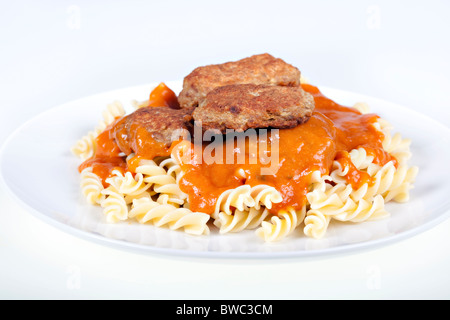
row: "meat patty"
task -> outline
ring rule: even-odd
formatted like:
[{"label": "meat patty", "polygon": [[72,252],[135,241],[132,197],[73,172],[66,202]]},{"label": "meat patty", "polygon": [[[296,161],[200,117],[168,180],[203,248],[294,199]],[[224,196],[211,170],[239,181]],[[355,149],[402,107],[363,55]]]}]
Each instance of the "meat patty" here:
[{"label": "meat patty", "polygon": [[208,93],[206,97],[194,111],[192,115],[195,121],[201,121],[203,130],[212,129],[218,129],[224,134],[227,128],[239,131],[243,131],[249,128],[262,128],[266,127],[281,128],[291,128],[307,121],[312,114],[315,106],[313,97],[299,86],[295,87],[264,85],[246,84],[221,86]]},{"label": "meat patty", "polygon": [[155,141],[166,146],[170,146],[173,141],[173,134],[178,129],[185,129],[189,131],[192,129],[191,117],[192,109],[174,109],[166,107],[143,107],[124,117],[116,123],[112,131],[112,135],[121,151],[128,155],[133,152],[136,152],[135,146],[141,142],[136,141],[139,128],[145,129]]},{"label": "meat patty", "polygon": [[189,75],[184,78],[183,88],[178,97],[179,102],[182,108],[197,107],[210,91],[217,87],[235,84],[268,84],[284,86],[300,86],[300,71],[295,67],[285,62],[281,59],[275,58],[268,53],[256,55],[233,62],[229,62],[221,64],[211,65],[195,68]]}]

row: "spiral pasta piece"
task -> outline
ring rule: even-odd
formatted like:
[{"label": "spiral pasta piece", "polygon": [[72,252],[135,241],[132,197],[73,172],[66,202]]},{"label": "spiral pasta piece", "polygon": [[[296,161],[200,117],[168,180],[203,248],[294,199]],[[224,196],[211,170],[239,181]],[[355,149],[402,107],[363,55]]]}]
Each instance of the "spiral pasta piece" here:
[{"label": "spiral pasta piece", "polygon": [[88,134],[79,139],[71,149],[71,152],[82,160],[86,160],[94,156],[97,147],[95,139],[96,139],[97,135],[95,132],[88,132]]},{"label": "spiral pasta piece", "polygon": [[251,188],[250,192],[250,196],[254,199],[254,205],[255,209],[260,209],[261,205],[271,210],[273,203],[279,203],[283,200],[281,195],[279,191],[278,191],[273,187],[266,185],[260,184],[262,185],[257,185]]},{"label": "spiral pasta piece", "polygon": [[[400,164],[405,164],[407,160],[411,158],[411,154],[410,149],[411,140],[403,138],[398,132],[392,135],[391,131],[393,127],[386,119],[378,118],[376,122],[373,124],[374,128],[382,133],[384,137],[382,143],[383,149],[396,158]],[[367,103],[363,102],[357,102],[353,107],[362,113],[365,114],[370,112],[370,108]]]},{"label": "spiral pasta piece", "polygon": [[325,182],[319,183],[313,190],[307,194],[307,197],[310,208],[306,213],[304,231],[305,235],[315,238],[321,238],[325,233],[331,219],[342,221],[360,222],[368,220],[375,220],[387,217],[390,214],[385,210],[383,197],[379,194],[369,200],[361,199],[358,201],[354,201],[351,196],[353,191],[351,185],[339,184],[333,186]]},{"label": "spiral pasta piece", "polygon": [[[350,151],[349,154],[351,162],[355,165],[356,169],[365,171],[370,174],[369,175],[373,176],[380,168],[380,166],[374,163],[374,156],[370,155],[368,155],[366,149],[360,147]],[[335,160],[334,165],[336,165],[336,161]]]},{"label": "spiral pasta piece", "polygon": [[95,132],[97,135],[104,131],[106,127],[113,123],[116,119],[124,116],[125,115],[125,111],[121,102],[119,101],[115,101],[107,105],[106,109],[102,112],[103,118],[103,120],[99,122],[95,130]]},{"label": "spiral pasta piece", "polygon": [[152,222],[157,227],[167,226],[172,230],[183,229],[186,233],[198,235],[205,234],[209,234],[209,230],[207,223],[210,218],[208,214],[197,212],[192,212],[191,210],[184,208],[178,208],[169,204],[161,204],[145,197],[141,199],[136,199],[133,201],[132,208],[128,214],[128,218],[135,218],[140,223]]},{"label": "spiral pasta piece", "polygon": [[362,199],[356,203],[352,199],[348,199],[345,204],[346,209],[337,214],[332,215],[332,218],[341,221],[361,222],[369,220],[376,220],[383,219],[389,216],[389,213],[385,210],[383,197],[381,195],[377,195],[370,201]]},{"label": "spiral pasta piece", "polygon": [[[117,170],[113,170],[112,174],[115,176],[113,178],[109,178],[108,182],[115,184],[118,188],[119,192],[125,195],[135,196],[143,193],[149,189],[150,185],[144,182],[144,177],[140,172],[134,175],[130,172],[125,172],[125,174]],[[114,180],[114,182],[111,181]]]},{"label": "spiral pasta piece", "polygon": [[135,199],[144,197],[149,198],[156,192],[149,190],[150,185],[147,185],[143,180],[142,174],[136,174],[135,178],[131,172],[127,172],[124,174],[118,170],[112,170],[112,176],[105,180],[108,183],[117,190],[124,197],[126,204],[130,204]]},{"label": "spiral pasta piece", "polygon": [[379,170],[375,176],[375,181],[372,186],[368,187],[367,193],[380,194],[382,195],[386,202],[393,200],[397,202],[405,202],[409,200],[409,190],[413,188],[413,183],[418,172],[418,168],[414,166],[413,167],[409,167],[401,165],[397,168],[390,162],[389,162]]},{"label": "spiral pasta piece", "polygon": [[170,157],[168,158],[163,160],[159,165],[160,167],[165,168],[166,171],[168,175],[170,175],[175,178],[176,183],[178,184],[180,180],[183,175],[183,172],[180,166],[175,160],[174,158]]},{"label": "spiral pasta piece", "polygon": [[149,100],[148,99],[143,101],[139,101],[134,99],[134,100],[131,101],[132,106],[136,109],[142,108],[143,107],[147,107],[149,103]]},{"label": "spiral pasta piece", "polygon": [[230,189],[225,191],[218,197],[215,208],[214,214],[219,214],[221,211],[229,215],[233,214],[233,208],[244,212],[247,208],[255,206],[255,201],[251,195],[251,190],[252,188],[248,185],[242,185],[236,188]]},{"label": "spiral pasta piece", "polygon": [[180,165],[185,162],[189,162],[189,158],[193,149],[193,144],[190,142],[186,140],[181,140],[183,141],[178,142],[172,149],[171,155],[170,156],[173,160],[175,164]]},{"label": "spiral pasta piece", "polygon": [[128,206],[123,195],[112,185],[110,186],[103,190],[102,189],[102,194],[106,197],[100,204],[106,217],[106,221],[110,223],[114,223],[119,221],[123,221],[128,219]]},{"label": "spiral pasta piece", "polygon": [[[382,168],[378,165],[373,163],[373,156],[368,156],[364,148],[360,148],[351,151],[350,156],[351,161],[357,170],[362,171],[360,172],[368,173],[371,178]],[[333,163],[330,174],[330,181],[331,181],[337,184],[347,184],[347,175],[352,174],[349,166],[343,166],[340,162],[335,160]]]},{"label": "spiral pasta piece", "polygon": [[172,175],[168,174],[166,170],[160,166],[159,166],[152,160],[141,160],[138,167],[136,169],[136,174],[143,174],[143,181],[151,186],[153,190],[157,193],[169,194],[172,199],[186,200],[187,196],[184,192],[182,192],[177,183],[175,178]]},{"label": "spiral pasta piece", "polygon": [[368,104],[364,102],[358,102],[353,105],[353,108],[357,109],[360,113],[365,114],[369,113],[370,112],[370,108]]},{"label": "spiral pasta piece", "polygon": [[107,126],[114,122],[117,117],[121,117],[125,115],[125,111],[122,105],[119,101],[115,101],[114,103],[108,104],[106,110],[103,111],[103,120],[99,122],[97,126],[94,130],[89,132],[75,143],[75,145],[71,148],[71,152],[80,158],[84,161],[94,156],[97,147],[96,143],[96,139],[99,134],[105,130]]},{"label": "spiral pasta piece", "polygon": [[256,234],[267,242],[277,241],[281,240],[293,232],[299,224],[301,224],[305,216],[306,212],[306,208],[305,206],[300,210],[295,210],[291,208],[284,210],[280,211],[277,216],[273,216],[269,221],[261,221],[261,227],[256,230]]},{"label": "spiral pasta piece", "polygon": [[[325,215],[343,221],[349,221],[358,222],[370,219],[376,219],[382,216],[387,216],[388,214],[384,209],[384,201],[381,195],[377,195],[375,198],[366,200],[361,198],[359,201],[354,201],[351,197],[353,190],[351,185],[339,184],[333,186],[325,182],[307,195],[308,202],[310,206],[310,210],[320,210]],[[366,210],[370,203],[374,204],[374,210],[370,211]]]},{"label": "spiral pasta piece", "polygon": [[213,216],[214,220],[214,225],[219,228],[219,232],[222,234],[232,232],[239,232],[246,229],[254,229],[261,225],[262,221],[264,221],[269,215],[268,209],[264,208],[257,209],[253,207],[245,211],[235,210],[233,214],[231,215],[221,212],[217,215]]},{"label": "spiral pasta piece", "polygon": [[411,154],[410,149],[411,140],[403,138],[399,133],[391,134],[392,126],[387,120],[379,118],[373,125],[377,130],[383,133],[384,137],[383,142],[382,140],[383,149],[396,158],[400,165],[405,165],[407,161],[411,158]]},{"label": "spiral pasta piece", "polygon": [[174,197],[172,197],[168,194],[156,194],[156,202],[160,203],[161,204],[168,204],[172,205],[176,207],[180,207],[180,206],[185,204],[186,203],[184,200]]},{"label": "spiral pasta piece", "polygon": [[101,179],[97,175],[92,172],[92,168],[89,167],[84,169],[81,173],[81,179],[80,184],[82,193],[90,204],[99,204],[103,201],[105,197],[102,191],[104,188]]},{"label": "spiral pasta piece", "polygon": [[317,239],[323,238],[328,228],[331,218],[332,217],[328,215],[324,215],[320,210],[311,209],[306,212],[306,216],[304,220],[304,226],[303,231],[306,236]]},{"label": "spiral pasta piece", "polygon": [[[359,201],[363,199],[368,200],[379,194],[383,196],[386,202],[393,200],[397,202],[406,202],[409,198],[409,191],[413,186],[414,181],[418,171],[417,166],[409,167],[405,165],[400,165],[396,168],[392,162],[389,162],[382,167],[375,165],[367,167],[367,171],[372,178],[372,183],[365,183],[356,190],[352,190],[351,196],[354,201]],[[333,165],[333,170],[330,175],[333,182],[342,185],[346,183],[345,177],[348,173],[348,168],[343,168],[339,162],[335,161]]]}]

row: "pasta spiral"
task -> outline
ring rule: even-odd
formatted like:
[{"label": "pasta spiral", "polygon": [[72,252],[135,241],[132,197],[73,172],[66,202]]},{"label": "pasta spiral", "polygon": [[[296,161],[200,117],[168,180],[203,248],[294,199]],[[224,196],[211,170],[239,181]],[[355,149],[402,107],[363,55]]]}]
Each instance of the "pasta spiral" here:
[{"label": "pasta spiral", "polygon": [[184,201],[177,198],[172,197],[168,194],[157,194],[156,197],[156,202],[160,203],[161,204],[168,204],[172,205],[176,207],[179,207],[186,204]]},{"label": "pasta spiral", "polygon": [[114,103],[108,104],[106,110],[103,111],[103,120],[99,122],[96,128],[92,131],[88,132],[88,134],[79,139],[71,149],[72,153],[80,158],[84,161],[94,156],[97,147],[96,143],[96,139],[99,134],[105,130],[107,126],[114,122],[117,117],[121,117],[125,115],[125,111],[122,105],[119,101],[115,101]]},{"label": "pasta spiral", "polygon": [[138,167],[136,169],[136,174],[143,174],[143,182],[147,183],[150,186],[152,186],[152,190],[157,193],[167,194],[173,199],[177,199],[181,205],[187,197],[187,195],[181,191],[176,181],[176,179],[163,168],[159,166],[152,160],[141,160]]},{"label": "pasta spiral", "polygon": [[172,158],[175,164],[180,165],[185,162],[189,162],[189,158],[190,154],[193,150],[193,146],[192,143],[186,140],[182,140],[173,147],[170,157]]},{"label": "pasta spiral", "polygon": [[152,222],[156,227],[167,226],[172,230],[183,228],[186,233],[198,235],[205,234],[209,234],[209,230],[207,223],[210,218],[208,214],[197,212],[193,212],[185,208],[178,208],[169,204],[160,204],[148,198],[142,198],[133,200],[132,207],[128,214],[128,218],[135,218],[140,223]]},{"label": "pasta spiral", "polygon": [[149,100],[139,101],[134,99],[134,100],[131,101],[132,106],[136,109],[142,108],[143,107],[147,107],[149,103]]},{"label": "pasta spiral", "polygon": [[370,219],[377,219],[388,215],[384,208],[384,201],[381,195],[377,195],[372,199],[361,199],[358,201],[354,201],[350,196],[353,192],[351,185],[338,184],[334,186],[324,182],[323,186],[307,194],[307,198],[310,205],[310,210],[320,210],[324,215],[328,215],[337,220],[344,221],[360,222]]},{"label": "pasta spiral", "polygon": [[357,103],[353,105],[353,108],[357,109],[360,113],[365,114],[369,113],[370,112],[370,108],[368,104],[364,102],[357,102]]},{"label": "pasta spiral", "polygon": [[383,119],[378,119],[373,125],[377,130],[383,133],[384,137],[382,144],[383,145],[383,149],[389,153],[396,158],[399,164],[404,165],[411,157],[410,147],[411,141],[408,139],[404,139],[399,133],[391,134],[392,126],[389,122]]},{"label": "pasta spiral", "polygon": [[231,216],[232,212],[232,208],[236,208],[236,209],[244,212],[247,208],[255,206],[255,201],[251,195],[252,188],[248,185],[242,185],[236,188],[230,189],[225,191],[218,197],[215,208],[214,214],[218,215],[221,211]]},{"label": "pasta spiral", "polygon": [[324,215],[320,210],[311,209],[307,211],[306,216],[304,220],[304,227],[303,231],[305,235],[311,238],[319,239],[324,236],[328,228],[331,218],[332,217],[328,215]]},{"label": "pasta spiral", "polygon": [[302,209],[297,211],[291,208],[284,210],[280,211],[277,216],[273,216],[269,221],[261,221],[261,227],[256,230],[256,234],[267,242],[278,241],[284,238],[295,230],[298,225],[302,223],[306,213],[306,208],[304,205]]},{"label": "pasta spiral", "polygon": [[226,214],[222,212],[215,216],[214,225],[219,228],[219,231],[221,234],[231,232],[239,232],[246,229],[255,229],[268,217],[269,213],[268,209],[263,208],[259,209],[253,208],[249,208],[249,210],[243,211],[237,210],[231,215]]},{"label": "pasta spiral", "polygon": [[106,109],[102,112],[103,118],[103,120],[99,122],[98,126],[95,130],[97,134],[97,135],[105,130],[107,126],[108,126],[113,123],[116,119],[124,116],[125,115],[125,111],[121,102],[119,101],[115,101],[112,103],[108,104]]},{"label": "pasta spiral", "polygon": [[[352,163],[354,160],[358,169],[366,167],[365,171],[373,178],[371,183],[365,183],[356,190],[352,190],[351,196],[354,201],[359,201],[362,199],[368,200],[379,194],[383,196],[386,202],[393,200],[399,202],[406,202],[409,198],[409,191],[412,187],[418,171],[417,166],[409,167],[405,165],[400,165],[396,168],[392,162],[389,162],[381,167],[375,164],[371,163],[367,165],[363,165],[352,157]],[[340,163],[334,160],[333,170],[330,174],[332,181],[340,185],[347,183],[345,178],[348,173],[348,168],[342,167]],[[357,151],[358,159],[361,155],[365,155],[365,151],[362,149]]]},{"label": "pasta spiral", "polygon": [[405,202],[409,200],[409,190],[413,187],[413,183],[418,172],[417,167],[409,167],[401,165],[396,169],[392,162],[389,162],[381,168],[374,176],[375,181],[371,184],[365,184],[352,193],[352,197],[356,202],[360,199],[368,199],[376,195],[382,195],[386,202],[393,200],[397,202]]},{"label": "pasta spiral", "polygon": [[80,184],[82,192],[85,197],[90,204],[99,204],[103,201],[105,197],[102,191],[104,188],[101,179],[97,175],[92,172],[92,168],[90,167],[84,169],[81,173],[81,179]]},{"label": "pasta spiral", "polygon": [[108,179],[108,182],[115,185],[118,188],[119,192],[125,195],[135,196],[143,193],[149,189],[150,185],[145,183],[143,175],[141,173],[137,173],[134,177],[131,172],[127,172],[124,174],[117,170],[113,170],[112,174],[114,175],[113,177]]},{"label": "pasta spiral", "polygon": [[178,184],[180,180],[183,175],[183,172],[180,166],[175,160],[174,158],[170,157],[168,158],[163,160],[159,165],[161,167],[166,169],[168,175],[170,175],[175,178],[176,183]]},{"label": "pasta spiral", "polygon": [[306,213],[304,230],[305,235],[315,238],[321,238],[325,234],[331,219],[343,221],[359,222],[369,220],[381,219],[386,217],[390,214],[384,208],[384,198],[379,194],[371,199],[361,199],[355,202],[350,196],[353,191],[351,185],[339,184],[334,186],[324,181],[322,183],[318,183],[312,191],[307,194],[307,197],[310,208]]},{"label": "pasta spiral", "polygon": [[142,175],[138,174],[134,177],[131,172],[126,172],[124,176],[120,171],[116,170],[112,170],[112,176],[105,181],[115,188],[124,197],[126,204],[130,204],[135,199],[146,197],[149,198],[155,193],[149,189],[150,185],[147,185],[143,180]]},{"label": "pasta spiral", "polygon": [[[365,170],[369,175],[373,176],[380,168],[380,166],[374,163],[374,156],[370,155],[368,155],[366,149],[365,149],[361,147],[360,148],[354,149],[349,152],[350,159],[351,161],[355,166],[358,170]],[[337,162],[335,161],[333,165],[335,166]]]},{"label": "pasta spiral", "polygon": [[282,201],[282,197],[279,191],[278,191],[273,187],[266,185],[257,185],[252,187],[250,191],[250,195],[254,201],[254,205],[255,209],[260,209],[261,204],[262,205],[270,210],[272,207],[272,203],[279,203]]},{"label": "pasta spiral", "polygon": [[79,139],[71,149],[71,152],[82,160],[86,160],[90,158],[95,154],[96,148],[96,143],[95,138],[96,140],[97,134],[94,132],[88,132],[88,134]]},{"label": "pasta spiral", "polygon": [[115,223],[115,222],[127,220],[128,216],[128,206],[123,195],[112,185],[111,185],[104,190],[102,190],[102,194],[106,197],[100,204],[106,217],[106,221],[110,223]]}]

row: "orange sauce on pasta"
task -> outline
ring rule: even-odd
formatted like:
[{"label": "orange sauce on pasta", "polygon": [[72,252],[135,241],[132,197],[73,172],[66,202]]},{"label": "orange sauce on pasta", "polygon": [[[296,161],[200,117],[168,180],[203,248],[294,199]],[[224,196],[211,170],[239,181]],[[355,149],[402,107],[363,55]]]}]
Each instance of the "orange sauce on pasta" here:
[{"label": "orange sauce on pasta", "polygon": [[135,156],[130,158],[127,162],[128,162],[129,170],[134,173],[141,159],[153,159],[159,156],[170,156],[170,148],[163,143],[158,142],[153,138],[152,134],[148,132],[144,127],[131,125],[130,131],[131,135],[129,138],[130,147],[135,152]]},{"label": "orange sauce on pasta", "polygon": [[[131,135],[129,137],[126,131],[118,125],[123,118],[118,118],[101,133],[95,140],[96,145],[95,152],[92,158],[85,161],[78,168],[79,172],[88,167],[92,167],[92,172],[99,176],[104,186],[107,187],[106,179],[112,176],[112,170],[118,170],[123,173],[127,171],[134,173],[141,159],[152,159],[158,156],[170,156],[170,148],[163,144],[156,141],[150,133],[142,127],[132,124],[130,130]],[[150,94],[148,107],[168,107],[176,109],[180,107],[177,98],[174,92],[163,83],[160,83]],[[135,156],[128,159],[121,155],[121,148],[129,150],[128,154],[134,151]]]},{"label": "orange sauce on pasta", "polygon": [[94,156],[90,159],[83,162],[78,168],[79,172],[88,167],[92,167],[92,172],[101,178],[101,180],[104,187],[107,187],[106,179],[111,176],[113,170],[118,170],[123,173],[128,169],[124,157],[120,156],[120,150],[114,140],[109,137],[114,124],[110,124],[95,140],[96,146]]},{"label": "orange sauce on pasta", "polygon": [[339,162],[343,168],[348,168],[348,172],[345,176],[346,181],[349,185],[350,183],[354,189],[357,189],[363,185],[363,184],[368,183],[369,185],[373,183],[372,177],[366,172],[358,170],[351,160],[349,153],[346,151],[340,151],[336,154],[336,158],[335,160]]},{"label": "orange sauce on pasta", "polygon": [[[376,130],[372,125],[379,117],[374,114],[362,114],[355,109],[340,105],[324,96],[316,87],[309,85],[303,85],[303,89],[313,95],[316,107],[314,112],[310,119],[305,123],[293,128],[279,130],[279,160],[278,171],[272,175],[261,175],[260,167],[269,166],[260,162],[252,166],[246,159],[245,164],[208,164],[192,155],[191,160],[181,164],[184,174],[180,181],[180,188],[189,195],[190,210],[208,213],[213,213],[218,196],[225,190],[244,184],[248,184],[252,186],[263,184],[275,187],[282,194],[283,202],[273,205],[270,213],[275,214],[280,210],[290,207],[299,209],[306,204],[306,196],[312,173],[317,170],[324,174],[329,174],[333,162],[336,158],[344,166],[351,166],[346,179],[355,189],[366,182],[371,183],[370,178],[367,173],[361,172],[351,165],[348,156],[349,151],[358,147],[362,147],[375,157],[374,163],[382,165],[390,161],[396,161],[382,148],[383,134]],[[248,143],[246,149],[238,152],[245,152],[245,157],[249,160]]]},{"label": "orange sauce on pasta", "polygon": [[[270,163],[264,163],[257,157],[256,163],[250,164],[251,153],[248,140],[243,148],[234,147],[236,156],[244,156],[244,163],[218,163],[208,163],[202,159],[203,153],[192,152],[194,145],[188,156],[188,161],[184,161],[180,164],[184,173],[180,181],[180,189],[189,195],[190,210],[211,214],[214,210],[217,199],[223,191],[245,184],[253,186],[263,184],[275,187],[282,194],[283,202],[274,205],[270,210],[272,214],[289,207],[299,209],[306,204],[306,195],[313,171],[319,170],[323,174],[329,174],[334,160],[339,161],[343,167],[350,168],[345,180],[356,189],[364,183],[371,183],[371,177],[366,173],[358,170],[349,159],[349,151],[359,147],[365,148],[368,154],[373,156],[376,164],[383,165],[390,161],[397,161],[382,148],[384,135],[373,127],[378,118],[376,114],[362,114],[353,108],[343,106],[324,96],[316,86],[302,85],[303,89],[313,95],[315,102],[315,110],[308,122],[289,129],[280,129],[267,135],[267,155],[274,156],[275,149],[271,151],[271,146],[278,142],[278,163],[276,173],[261,175],[261,168],[270,167]],[[170,148],[155,141],[150,133],[143,128],[132,128],[132,137],[125,133],[115,132],[115,140],[112,134],[118,120],[97,137],[97,147],[94,157],[84,162],[79,168],[80,172],[87,167],[92,167],[94,173],[98,174],[104,182],[114,169],[134,172],[139,159],[152,159],[158,156],[169,156],[172,149],[178,142],[174,142]],[[165,85],[160,85],[149,98],[153,105],[174,107],[172,94],[166,95]],[[125,144],[136,154],[126,162],[125,156],[121,156],[118,145]],[[200,147],[202,151],[207,150],[209,144],[204,142]],[[257,144],[263,141],[264,137],[259,134]]]}]

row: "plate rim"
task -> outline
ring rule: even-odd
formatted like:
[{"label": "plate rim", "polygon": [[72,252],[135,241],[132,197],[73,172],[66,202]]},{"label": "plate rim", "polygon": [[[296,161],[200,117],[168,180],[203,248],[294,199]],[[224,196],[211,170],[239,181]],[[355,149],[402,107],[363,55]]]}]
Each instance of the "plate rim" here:
[{"label": "plate rim", "polygon": [[[423,223],[419,226],[387,237],[323,249],[305,250],[300,251],[246,252],[202,251],[194,251],[170,248],[162,248],[125,241],[106,237],[102,235],[86,231],[52,218],[24,201],[13,191],[6,181],[2,164],[7,148],[17,135],[29,124],[46,115],[68,105],[106,95],[119,91],[135,90],[146,87],[152,88],[159,84],[154,82],[140,85],[132,86],[105,91],[69,101],[49,108],[25,121],[9,134],[0,147],[0,184],[9,196],[24,209],[38,219],[59,230],[83,240],[90,241],[112,248],[149,255],[154,254],[167,257],[180,258],[197,258],[227,260],[236,259],[240,261],[245,260],[251,260],[282,261],[315,258],[328,258],[333,256],[372,250],[383,247],[405,240],[428,230],[450,218],[450,200],[433,210],[441,213],[436,217]],[[436,125],[445,132],[450,139],[450,128],[433,118],[397,103],[367,95],[341,89],[317,85],[321,91],[333,91],[363,97],[385,104],[390,104],[424,118]],[[179,84],[180,80],[164,82],[168,85]]]}]

